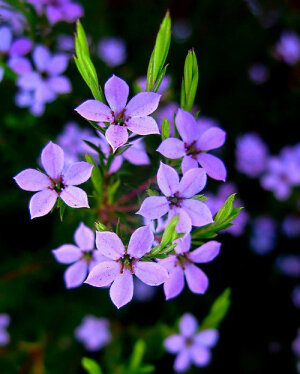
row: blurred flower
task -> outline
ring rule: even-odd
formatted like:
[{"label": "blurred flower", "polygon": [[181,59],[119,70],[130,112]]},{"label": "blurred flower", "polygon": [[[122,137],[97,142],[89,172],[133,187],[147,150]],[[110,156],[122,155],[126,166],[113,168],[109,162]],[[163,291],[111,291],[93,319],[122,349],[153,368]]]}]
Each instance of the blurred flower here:
[{"label": "blurred flower", "polygon": [[276,222],[273,218],[266,216],[261,216],[254,219],[252,225],[252,230],[250,240],[250,246],[254,252],[258,254],[263,255],[268,253],[274,249],[276,244],[276,234],[277,226]]},{"label": "blurred flower", "polygon": [[94,352],[99,350],[110,343],[111,339],[111,335],[109,321],[104,318],[98,318],[92,315],[88,315],[83,318],[81,325],[77,327],[74,334],[76,339],[83,344],[88,351]]},{"label": "blurred flower", "polygon": [[18,34],[22,33],[24,28],[26,25],[26,19],[24,15],[18,11],[12,6],[5,1],[0,0],[0,17],[1,23],[5,23],[9,24],[14,32]]},{"label": "blurred flower", "polygon": [[52,251],[54,256],[57,261],[63,264],[73,264],[68,267],[64,274],[65,283],[67,288],[72,288],[80,286],[84,281],[89,271],[100,262],[108,259],[100,254],[99,250],[95,249],[95,235],[93,231],[82,223],[81,222],[74,234],[74,240],[77,246],[70,244],[63,245]]},{"label": "blurred flower", "polygon": [[125,81],[114,75],[105,83],[104,90],[108,106],[97,100],[88,100],[84,102],[75,109],[81,116],[89,120],[100,122],[110,122],[105,134],[108,143],[112,146],[114,151],[119,147],[128,142],[128,129],[137,135],[159,134],[159,130],[156,121],[148,115],[155,111],[159,103],[160,95],[153,92],[142,92],[137,94],[127,103],[129,88]]},{"label": "blurred flower", "polygon": [[85,283],[89,284],[96,287],[103,287],[112,284],[110,288],[110,296],[113,303],[119,308],[130,302],[133,296],[133,275],[135,275],[143,282],[151,286],[157,286],[165,282],[168,277],[167,271],[160,265],[154,262],[140,260],[143,256],[151,250],[154,238],[153,234],[148,226],[142,226],[133,232],[129,241],[128,248],[125,248],[120,238],[114,232],[96,232],[96,245],[102,255],[108,257],[108,261],[101,262],[92,269]]},{"label": "blurred flower", "polygon": [[54,206],[59,197],[69,206],[74,208],[89,207],[87,195],[83,190],[75,186],[82,184],[90,178],[93,166],[86,162],[78,162],[73,164],[63,173],[64,163],[64,153],[60,146],[50,142],[42,149],[41,157],[41,161],[46,174],[34,169],[25,169],[16,176],[14,178],[19,187],[24,190],[38,192],[34,194],[30,200],[29,207],[31,218],[43,216],[50,212]]},{"label": "blurred flower", "polygon": [[277,258],[276,263],[277,268],[285,275],[289,277],[294,278],[300,277],[300,255],[297,255],[289,254],[287,255],[282,255]]},{"label": "blurred flower", "polygon": [[120,65],[124,63],[127,57],[126,49],[126,45],[123,39],[118,37],[103,37],[99,42],[97,47],[97,51],[99,58],[105,62],[109,67],[115,67]]},{"label": "blurred flower", "polygon": [[191,242],[191,236],[188,235],[175,241],[177,245],[175,248],[176,255],[171,255],[167,258],[159,261],[159,264],[165,267],[169,274],[169,278],[164,284],[164,290],[167,300],[168,300],[177,296],[181,293],[184,287],[184,280],[185,278],[189,288],[193,293],[200,294],[204,294],[208,287],[209,281],[205,273],[200,268],[195,265],[195,263],[207,263],[213,260],[220,252],[221,243],[214,241],[209,241],[201,246],[190,252]]},{"label": "blurred flower", "polygon": [[293,342],[292,345],[292,349],[295,355],[299,360],[300,358],[300,329],[298,329],[297,336]]},{"label": "blurred flower", "polygon": [[10,337],[7,331],[6,330],[10,323],[10,318],[8,314],[3,313],[1,314],[0,315],[0,347],[4,346],[8,344],[10,340]]},{"label": "blurred flower", "polygon": [[73,54],[75,49],[74,41],[74,37],[70,35],[66,34],[59,34],[57,37],[57,50],[61,51],[61,52]]},{"label": "blurred flower", "polygon": [[168,103],[161,107],[159,109],[155,115],[157,119],[159,126],[160,130],[162,124],[163,118],[165,118],[169,121],[170,125],[170,136],[175,136],[174,127],[174,118],[179,106],[178,105],[177,103],[173,102],[168,102]]},{"label": "blurred flower", "polygon": [[156,288],[148,285],[144,283],[137,278],[135,278],[134,281],[134,299],[137,301],[142,302],[146,302],[152,300],[156,292]]},{"label": "blurred flower", "polygon": [[300,309],[300,284],[296,286],[293,291],[292,296],[292,300],[295,307]]},{"label": "blurred flower", "polygon": [[263,64],[258,63],[251,66],[248,71],[249,78],[255,83],[257,84],[261,84],[267,81],[269,74],[267,67]]},{"label": "blurred flower", "polygon": [[192,364],[198,367],[203,367],[208,365],[211,359],[211,354],[210,349],[216,345],[219,337],[218,331],[214,329],[209,329],[198,332],[198,323],[194,316],[186,312],[180,319],[179,328],[180,334],[170,335],[164,342],[165,349],[172,354],[176,354],[177,356],[174,363],[174,370],[177,372],[183,372],[188,370]]},{"label": "blurred flower", "polygon": [[285,217],[282,223],[282,230],[285,235],[290,238],[295,238],[299,236],[300,236],[300,218],[299,216],[287,215],[289,216]]},{"label": "blurred flower", "polygon": [[173,24],[172,31],[172,33],[175,39],[179,42],[183,42],[189,38],[191,36],[192,32],[192,27],[190,23],[186,20],[182,19],[183,20],[175,20]]},{"label": "blurred flower", "polygon": [[275,54],[278,58],[283,60],[286,63],[290,65],[294,65],[300,61],[300,38],[298,34],[292,31],[285,31],[281,34],[280,38],[275,47]]},{"label": "blurred flower", "polygon": [[[168,90],[169,89],[171,84],[171,80],[169,76],[167,75],[165,75],[163,79],[157,92],[162,95],[165,95]],[[140,91],[144,91],[146,90],[146,86],[147,78],[148,77],[144,76],[139,78],[136,80],[136,83]]]},{"label": "blurred flower", "polygon": [[175,119],[176,127],[182,139],[174,138],[171,137],[164,140],[156,150],[164,156],[171,159],[177,159],[183,157],[181,166],[183,174],[184,173],[193,168],[197,168],[199,163],[210,177],[219,180],[225,181],[226,177],[226,169],[223,162],[218,158],[206,152],[221,147],[225,141],[226,133],[219,128],[213,127],[201,134],[200,132],[200,128],[193,116],[189,113],[179,108]]}]

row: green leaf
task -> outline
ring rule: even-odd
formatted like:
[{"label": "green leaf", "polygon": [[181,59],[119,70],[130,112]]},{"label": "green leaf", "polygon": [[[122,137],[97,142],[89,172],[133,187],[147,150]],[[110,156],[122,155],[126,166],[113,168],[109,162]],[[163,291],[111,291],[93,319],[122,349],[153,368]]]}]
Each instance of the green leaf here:
[{"label": "green leaf", "polygon": [[120,229],[120,217],[118,217],[118,219],[116,229],[116,234],[120,237],[121,232]]},{"label": "green leaf", "polygon": [[117,191],[120,185],[120,179],[118,178],[114,183],[109,185],[107,188],[108,203],[111,204],[113,203],[115,194]]},{"label": "green leaf", "polygon": [[85,357],[83,357],[81,361],[82,365],[82,366],[86,371],[89,374],[101,374],[103,373],[100,367],[97,362],[92,359]]},{"label": "green leaf", "polygon": [[168,224],[166,228],[163,233],[160,245],[163,248],[169,244],[171,244],[173,241],[177,233],[176,233],[175,229],[179,220],[179,215],[175,215]]},{"label": "green leaf", "polygon": [[170,134],[170,125],[169,121],[165,118],[163,118],[162,125],[161,134],[162,140],[164,140],[168,138],[169,138]]},{"label": "green leaf", "polygon": [[180,99],[182,109],[190,112],[193,106],[197,90],[198,84],[198,80],[199,76],[197,58],[194,50],[190,50],[187,55],[184,66],[184,75],[182,83],[181,92],[181,101]]},{"label": "green leaf", "polygon": [[147,192],[148,196],[158,196],[159,195],[158,191],[153,190],[149,188],[146,192]]},{"label": "green leaf", "polygon": [[217,213],[214,218],[215,223],[218,223],[223,222],[229,217],[232,212],[233,208],[234,199],[236,195],[237,194],[231,194],[227,199],[224,204]]},{"label": "green leaf", "polygon": [[103,196],[103,186],[104,180],[103,173],[95,162],[93,158],[90,154],[85,154],[85,157],[86,161],[93,165],[94,165],[91,175],[91,179],[95,192],[96,197],[100,200]]},{"label": "green leaf", "polygon": [[117,156],[117,155],[121,155],[123,153],[132,146],[132,144],[128,144],[122,147],[117,149],[114,155]]},{"label": "green leaf", "polygon": [[144,354],[145,354],[146,346],[145,342],[142,340],[138,340],[135,344],[131,358],[129,366],[129,370],[132,372],[136,371],[140,366],[141,365]]},{"label": "green leaf", "polygon": [[95,222],[95,227],[97,231],[102,232],[107,231],[111,231],[108,227],[99,221],[97,222]]},{"label": "green leaf", "polygon": [[197,195],[195,195],[191,198],[193,199],[201,201],[203,201],[203,202],[207,200],[207,197],[205,195],[201,194]]}]

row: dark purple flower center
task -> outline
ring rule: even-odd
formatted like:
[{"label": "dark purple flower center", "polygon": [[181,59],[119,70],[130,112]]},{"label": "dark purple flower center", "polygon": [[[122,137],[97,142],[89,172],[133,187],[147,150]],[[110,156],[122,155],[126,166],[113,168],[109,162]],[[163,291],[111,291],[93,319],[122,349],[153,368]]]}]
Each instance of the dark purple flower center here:
[{"label": "dark purple flower center", "polygon": [[194,262],[189,259],[188,253],[183,253],[185,254],[176,254],[177,259],[176,266],[180,266],[183,270],[185,269],[185,265],[188,263],[192,263]]},{"label": "dark purple flower center", "polygon": [[115,111],[111,111],[112,114],[114,118],[114,121],[112,123],[113,125],[126,126],[126,120],[130,119],[129,118],[128,116],[126,119],[125,114],[126,108],[124,108],[118,113],[113,112]]},{"label": "dark purple flower center", "polygon": [[51,187],[47,187],[52,190],[53,190],[59,194],[60,194],[65,187],[67,187],[68,186],[64,184],[63,179],[63,175],[60,175],[59,178],[55,179],[49,176],[49,178],[51,182]]},{"label": "dark purple flower center", "polygon": [[82,250],[82,255],[81,259],[85,260],[89,265],[90,262],[93,258],[93,254],[94,250]]},{"label": "dark purple flower center", "polygon": [[181,203],[183,199],[183,198],[178,195],[178,193],[175,193],[173,196],[167,197],[167,199],[169,202],[171,208],[175,206],[176,207],[181,207]]},{"label": "dark purple flower center", "polygon": [[131,256],[126,253],[125,254],[122,258],[119,259],[121,265],[120,274],[121,272],[121,275],[126,267],[129,271],[130,269],[131,274],[134,274],[133,268],[134,262],[135,264],[138,260],[138,259],[130,257]]},{"label": "dark purple flower center", "polygon": [[198,150],[196,147],[196,141],[194,141],[190,144],[184,143],[186,152],[186,154],[191,156],[195,158],[196,158],[197,155],[203,152],[202,150]]},{"label": "dark purple flower center", "polygon": [[189,339],[188,337],[185,341],[185,343],[186,347],[190,347],[194,344],[194,340],[191,336]]}]

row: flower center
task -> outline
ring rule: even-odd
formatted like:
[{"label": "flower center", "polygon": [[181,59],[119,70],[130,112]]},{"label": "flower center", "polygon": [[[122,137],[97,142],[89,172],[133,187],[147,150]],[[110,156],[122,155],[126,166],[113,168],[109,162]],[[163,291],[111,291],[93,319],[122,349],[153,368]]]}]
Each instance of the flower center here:
[{"label": "flower center", "polygon": [[60,194],[65,187],[68,187],[64,184],[63,179],[63,175],[60,175],[59,178],[55,179],[54,179],[50,177],[49,178],[51,182],[51,187],[48,187],[52,190],[53,190],[59,194]]},{"label": "flower center", "polygon": [[185,269],[185,265],[188,263],[194,263],[189,259],[188,254],[189,253],[185,253],[183,254],[176,254],[177,260],[176,266],[180,266],[183,270]]},{"label": "flower center", "polygon": [[126,252],[125,255],[121,258],[120,259],[121,267],[120,271],[121,275],[123,273],[125,268],[128,268],[126,269],[130,270],[131,274],[134,274],[133,267],[134,263],[138,261],[138,260],[129,256]]},{"label": "flower center", "polygon": [[178,195],[178,193],[175,193],[173,196],[167,197],[167,199],[169,202],[171,208],[175,206],[176,207],[181,207],[181,203],[183,199],[183,198]]},{"label": "flower center", "polygon": [[93,257],[93,251],[95,250],[82,250],[82,256],[81,258],[87,262],[89,264]]},{"label": "flower center", "polygon": [[192,143],[188,145],[187,143],[184,143],[186,152],[186,154],[191,156],[195,158],[197,158],[195,157],[203,151],[197,149],[196,146],[196,141],[193,141]]},{"label": "flower center", "polygon": [[123,108],[120,113],[116,113],[113,111],[111,112],[114,118],[114,122],[113,120],[112,124],[122,126],[126,126],[126,124],[125,122],[127,118],[125,118],[125,114],[126,108]]},{"label": "flower center", "polygon": [[194,340],[191,336],[190,338],[187,338],[185,342],[186,347],[190,347],[194,344]]}]

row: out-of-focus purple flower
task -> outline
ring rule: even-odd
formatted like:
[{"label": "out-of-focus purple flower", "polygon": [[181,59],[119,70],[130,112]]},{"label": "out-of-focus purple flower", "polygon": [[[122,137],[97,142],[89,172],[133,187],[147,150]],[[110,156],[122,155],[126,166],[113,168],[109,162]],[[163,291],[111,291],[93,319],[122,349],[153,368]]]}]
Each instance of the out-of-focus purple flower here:
[{"label": "out-of-focus purple flower", "polygon": [[52,251],[54,256],[57,261],[63,264],[71,264],[64,273],[64,280],[67,288],[72,288],[80,286],[84,281],[89,271],[100,262],[108,259],[100,254],[99,250],[95,249],[95,235],[93,231],[82,223],[81,222],[74,234],[74,239],[76,246],[72,244],[65,244]]},{"label": "out-of-focus purple flower", "polygon": [[154,238],[153,234],[148,226],[143,226],[134,231],[129,241],[127,250],[120,239],[115,233],[109,232],[96,232],[96,245],[101,254],[108,257],[108,261],[101,262],[92,269],[85,283],[89,284],[96,287],[104,287],[112,284],[110,288],[110,296],[113,303],[119,308],[130,302],[133,296],[133,275],[135,275],[143,282],[150,286],[157,286],[165,282],[168,277],[167,271],[160,265],[154,262],[140,261],[143,256],[151,250],[152,245]]},{"label": "out-of-focus purple flower", "polygon": [[104,318],[98,318],[92,315],[88,315],[83,318],[80,326],[77,327],[74,333],[76,339],[83,344],[88,351],[93,352],[97,351],[101,349],[110,343],[111,339],[111,335],[109,321]]},{"label": "out-of-focus purple flower", "polygon": [[298,329],[297,337],[295,339],[292,344],[292,349],[295,355],[299,360],[300,358],[300,329]]},{"label": "out-of-focus purple flower", "polygon": [[223,162],[218,158],[206,152],[221,147],[225,141],[226,133],[219,128],[215,127],[209,129],[201,134],[201,130],[195,119],[189,112],[179,109],[176,116],[175,121],[177,129],[182,139],[175,138],[171,137],[164,140],[158,148],[157,151],[167,158],[174,159],[183,158],[181,166],[183,174],[184,173],[193,168],[197,168],[199,163],[205,170],[208,175],[212,178],[225,181],[226,177],[226,169]]},{"label": "out-of-focus purple flower", "polygon": [[169,102],[163,106],[159,109],[155,115],[156,118],[159,125],[160,130],[161,128],[162,122],[165,117],[169,122],[170,124],[170,136],[175,136],[174,121],[175,115],[178,109],[178,104],[174,102]]},{"label": "out-of-focus purple flower", "polygon": [[161,162],[157,175],[157,182],[160,189],[164,196],[151,196],[145,199],[137,213],[148,219],[157,219],[168,213],[168,221],[172,219],[176,214],[180,217],[176,228],[177,232],[184,233],[190,233],[192,226],[200,227],[213,222],[212,214],[206,204],[198,200],[191,198],[197,194],[205,187],[207,178],[205,170],[201,168],[197,168],[191,169],[184,174],[180,182],[177,172],[171,167]]},{"label": "out-of-focus purple flower", "polygon": [[300,236],[300,218],[299,216],[287,215],[289,216],[285,217],[282,223],[282,230],[285,235],[290,238],[295,238],[299,236]]},{"label": "out-of-focus purple flower", "polygon": [[181,20],[175,20],[172,29],[172,33],[175,39],[179,42],[183,42],[188,39],[191,35],[192,33],[192,29],[191,25],[187,20],[183,19]]},{"label": "out-of-focus purple flower", "polygon": [[74,37],[70,35],[66,34],[59,34],[57,37],[57,50],[58,50],[64,53],[73,53],[75,48],[74,41]]},{"label": "out-of-focus purple flower", "polygon": [[261,216],[254,219],[252,224],[252,228],[250,240],[250,246],[253,251],[258,254],[264,255],[270,252],[275,248],[276,242],[276,234],[277,226],[276,222],[273,218],[266,216]]},{"label": "out-of-focus purple flower", "polygon": [[294,288],[294,289],[292,293],[292,300],[295,307],[300,309],[300,284],[298,285]]},{"label": "out-of-focus purple flower", "polygon": [[211,354],[210,349],[216,345],[219,337],[218,331],[214,329],[209,329],[198,332],[198,323],[194,316],[188,313],[186,313],[181,317],[179,325],[179,334],[175,334],[168,337],[164,342],[165,349],[172,354],[176,354],[177,356],[174,363],[174,370],[177,372],[184,372],[188,370],[192,364],[198,367],[203,367],[208,365],[211,359]]},{"label": "out-of-focus purple flower", "polygon": [[110,67],[115,67],[120,65],[124,63],[127,57],[126,49],[126,45],[123,39],[118,37],[103,37],[99,42],[97,48],[97,52],[100,59],[106,63]]},{"label": "out-of-focus purple flower", "polygon": [[10,340],[10,337],[7,331],[7,327],[9,326],[10,322],[10,318],[8,314],[3,313],[1,314],[0,315],[0,347],[4,346],[8,344]]},{"label": "out-of-focus purple flower", "polygon": [[176,255],[172,255],[165,259],[159,261],[159,264],[165,267],[169,274],[169,278],[164,284],[164,290],[167,301],[168,300],[177,296],[181,293],[184,287],[184,280],[185,278],[189,288],[193,293],[200,294],[204,294],[208,287],[209,281],[205,273],[200,268],[195,265],[195,263],[207,263],[213,260],[219,254],[221,245],[218,241],[210,241],[190,252],[191,242],[191,235],[186,235],[186,236],[175,241],[178,245],[175,247]]},{"label": "out-of-focus purple flower", "polygon": [[[6,26],[1,26],[0,29],[0,54],[4,54],[11,58],[23,56],[30,52],[32,48],[32,42],[29,38],[23,37],[14,38],[13,33],[10,27]],[[10,61],[9,66],[11,63]]]},{"label": "out-of-focus purple flower", "polygon": [[46,173],[45,174],[35,169],[25,169],[13,178],[22,190],[38,192],[33,195],[29,203],[29,207],[31,219],[45,215],[51,211],[55,204],[59,197],[69,206],[74,208],[89,207],[87,195],[83,190],[75,186],[79,185],[85,182],[90,178],[93,166],[87,162],[77,162],[73,164],[63,173],[64,163],[64,153],[61,147],[49,141],[42,151],[41,156],[41,162]]},{"label": "out-of-focus purple flower", "polygon": [[300,277],[300,256],[298,255],[294,255],[291,254],[287,255],[282,255],[277,258],[276,263],[277,268],[285,275],[289,277],[294,278]]},{"label": "out-of-focus purple flower", "polygon": [[292,31],[285,31],[281,34],[280,38],[275,47],[275,56],[282,60],[286,63],[290,65],[294,65],[300,61],[300,38],[298,34]]},{"label": "out-of-focus purple flower", "polygon": [[152,92],[142,92],[137,94],[127,103],[129,88],[126,82],[118,77],[114,75],[105,83],[104,90],[108,106],[97,100],[88,100],[84,102],[75,109],[81,116],[89,120],[100,122],[108,122],[109,124],[105,134],[107,141],[114,150],[128,142],[128,130],[135,134],[142,135],[155,134],[159,134],[159,130],[156,121],[149,115],[157,109],[160,98],[159,94]]},{"label": "out-of-focus purple flower", "polygon": [[142,282],[137,278],[135,279],[134,280],[134,296],[133,296],[136,301],[142,302],[146,302],[151,300],[154,296],[156,292],[156,288],[154,287],[152,287]]},{"label": "out-of-focus purple flower", "polygon": [[[165,75],[157,92],[162,95],[165,95],[169,88],[171,84],[171,78],[167,75]],[[144,91],[146,90],[146,86],[147,78],[148,77],[144,76],[139,78],[136,80],[136,83],[140,91]]]},{"label": "out-of-focus purple flower", "polygon": [[22,33],[26,25],[26,19],[24,15],[18,11],[13,7],[6,1],[4,1],[0,0],[0,16],[1,22],[9,24],[14,32],[18,34]]},{"label": "out-of-focus purple flower", "polygon": [[248,71],[249,78],[255,83],[257,84],[261,84],[267,81],[267,80],[269,76],[269,72],[267,68],[264,64],[258,63],[251,66]]},{"label": "out-of-focus purple flower", "polygon": [[239,172],[243,173],[252,178],[258,177],[264,172],[267,166],[268,156],[268,149],[266,145],[263,141],[258,134],[252,133],[247,133],[243,135],[238,137],[236,141],[236,167]]}]

